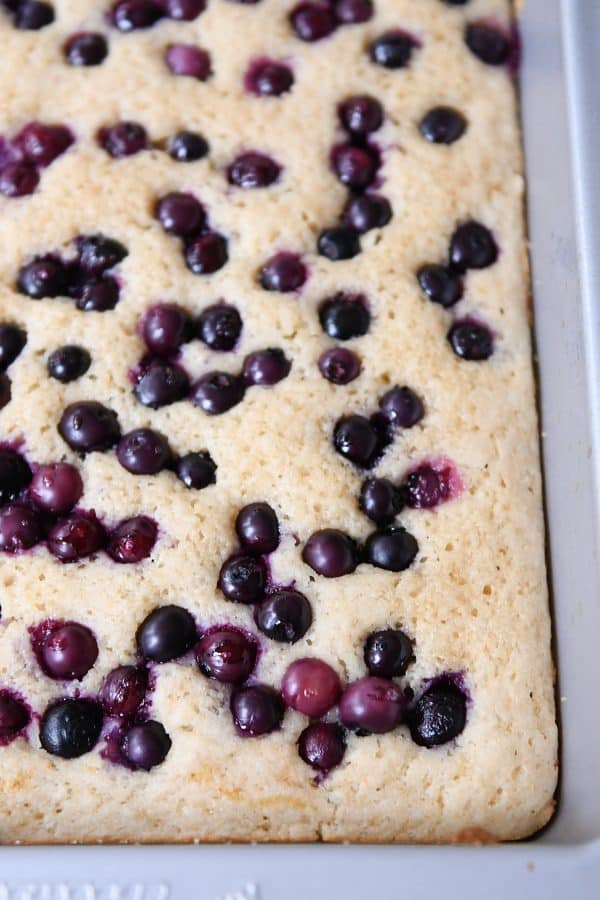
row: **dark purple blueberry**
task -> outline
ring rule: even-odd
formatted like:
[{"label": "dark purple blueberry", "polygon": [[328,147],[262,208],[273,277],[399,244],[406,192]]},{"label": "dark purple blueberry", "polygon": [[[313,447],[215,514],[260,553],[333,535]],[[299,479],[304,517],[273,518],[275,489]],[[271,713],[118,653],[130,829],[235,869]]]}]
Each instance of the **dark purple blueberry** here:
[{"label": "dark purple blueberry", "polygon": [[345,224],[360,233],[364,233],[370,230],[383,227],[388,224],[393,215],[391,204],[384,196],[373,194],[365,194],[350,199],[343,213],[343,220]]},{"label": "dark purple blueberry", "polygon": [[206,0],[166,0],[166,12],[168,17],[174,20],[183,21],[192,21],[198,17],[206,8]]},{"label": "dark purple blueberry", "polygon": [[303,658],[296,660],[289,665],[283,676],[281,690],[282,696],[287,706],[311,718],[320,718],[337,703],[342,690],[341,683],[338,675],[332,667],[323,661],[315,658]]},{"label": "dark purple blueberry", "polygon": [[383,478],[367,478],[362,485],[359,500],[359,507],[366,516],[378,525],[389,525],[403,508],[403,495],[390,480]]},{"label": "dark purple blueberry", "polygon": [[121,564],[136,564],[149,557],[156,542],[158,532],[156,523],[147,516],[140,515],[125,520],[118,524],[108,535],[107,552],[114,561]]},{"label": "dark purple blueberry", "polygon": [[165,52],[165,61],[171,73],[177,76],[185,76],[194,78],[201,81],[208,79],[212,72],[210,56],[206,50],[190,44],[171,44]]},{"label": "dark purple blueberry", "polygon": [[267,348],[267,349],[250,354],[245,358],[243,368],[243,380],[248,385],[273,386],[285,378],[291,370],[291,364],[281,349],[275,348]]},{"label": "dark purple blueberry", "polygon": [[450,308],[462,298],[463,292],[463,283],[460,274],[445,266],[434,264],[426,264],[418,270],[417,276],[420,287],[431,301],[439,304],[445,308]]},{"label": "dark purple blueberry", "polygon": [[19,292],[34,299],[51,298],[66,294],[67,286],[67,275],[64,265],[60,260],[48,255],[37,258],[26,264],[20,269],[17,280],[17,288]]},{"label": "dark purple blueberry", "polygon": [[333,435],[333,444],[336,451],[346,459],[361,468],[371,468],[381,448],[378,433],[369,420],[356,414],[341,418],[336,424]]},{"label": "dark purple blueberry", "polygon": [[324,332],[333,339],[345,341],[366,334],[369,329],[371,319],[365,297],[361,295],[348,295],[339,293],[325,300],[319,307],[319,319]]},{"label": "dark purple blueberry", "polygon": [[73,135],[67,127],[62,125],[47,125],[40,122],[31,122],[22,129],[13,140],[14,145],[21,151],[28,162],[38,167],[45,167],[49,165],[72,145],[74,141]]},{"label": "dark purple blueberry", "polygon": [[214,273],[223,267],[228,260],[228,248],[227,241],[221,234],[214,232],[209,232],[191,240],[185,251],[186,266],[196,275],[206,275]]},{"label": "dark purple blueberry", "polygon": [[340,181],[350,189],[363,190],[371,184],[375,176],[378,166],[378,159],[369,149],[362,147],[356,147],[349,144],[344,144],[335,148],[332,157],[333,167]]},{"label": "dark purple blueberry", "polygon": [[409,664],[415,660],[412,641],[404,632],[398,629],[388,629],[373,632],[367,636],[364,646],[364,660],[370,675],[389,679],[404,676]]},{"label": "dark purple blueberry", "polygon": [[202,637],[196,649],[196,660],[201,671],[206,675],[222,683],[231,684],[244,682],[251,675],[256,663],[258,652],[258,646],[255,640],[247,634],[232,628],[223,627],[208,633]]},{"label": "dark purple blueberry", "polygon": [[364,23],[373,17],[374,9],[372,0],[334,0],[334,12],[338,22],[344,25]]},{"label": "dark purple blueberry", "polygon": [[149,350],[158,356],[168,357],[176,355],[181,345],[188,340],[191,335],[191,321],[188,312],[180,306],[174,303],[160,303],[149,308],[141,320],[141,334]]},{"label": "dark purple blueberry", "polygon": [[10,162],[0,170],[0,193],[7,197],[12,198],[26,196],[32,194],[36,189],[39,183],[39,175],[37,170],[32,164],[25,162]]},{"label": "dark purple blueberry", "polygon": [[423,403],[417,394],[410,388],[406,386],[401,387],[397,385],[382,395],[379,401],[379,407],[386,418],[392,426],[400,428],[412,428],[421,421],[425,413]]},{"label": "dark purple blueberry", "polygon": [[413,51],[418,46],[413,37],[406,33],[399,31],[388,31],[372,42],[370,46],[370,57],[373,62],[380,66],[390,69],[400,69],[409,65]]},{"label": "dark purple blueberry", "polygon": [[270,96],[277,97],[291,90],[294,83],[294,77],[292,71],[286,64],[265,58],[261,58],[252,62],[245,77],[245,85],[248,91],[260,96]]},{"label": "dark purple blueberry", "polygon": [[16,325],[9,323],[0,323],[0,372],[4,372],[17,358],[20,354],[25,346],[27,341],[27,336],[25,331]]},{"label": "dark purple blueberry", "polygon": [[271,506],[265,502],[254,502],[243,507],[238,513],[235,523],[235,530],[244,550],[257,555],[265,555],[274,552],[279,545],[280,539],[279,525],[277,515]]},{"label": "dark purple blueberry", "polygon": [[375,532],[368,537],[365,546],[365,561],[378,568],[396,572],[404,571],[412,564],[418,551],[418,544],[414,536],[403,528],[391,526]]},{"label": "dark purple blueberry", "polygon": [[123,737],[122,746],[123,755],[133,768],[148,771],[163,763],[171,748],[172,742],[162,723],[152,720],[132,726]]},{"label": "dark purple blueberry", "polygon": [[376,677],[366,677],[349,685],[342,695],[339,704],[340,719],[346,727],[368,733],[383,734],[391,731],[401,723],[406,711],[407,701],[401,688],[392,681]]},{"label": "dark purple blueberry", "polygon": [[42,536],[42,527],[37,512],[22,504],[14,503],[0,508],[0,552],[15,553],[30,549],[40,541]]},{"label": "dark purple blueberry", "polygon": [[39,648],[39,655],[41,666],[47,675],[57,680],[81,680],[94,665],[98,656],[98,644],[91,630],[85,626],[75,622],[71,622],[58,625],[48,630]]},{"label": "dark purple blueberry", "polygon": [[336,226],[323,230],[318,237],[317,245],[318,253],[332,261],[340,261],[352,258],[359,254],[361,251],[358,232],[352,228],[345,226]]},{"label": "dark purple blueberry", "polygon": [[192,402],[206,413],[210,415],[219,415],[226,412],[241,402],[244,396],[245,388],[243,380],[238,376],[224,372],[212,371],[203,376],[193,385],[191,396]]},{"label": "dark purple blueberry", "polygon": [[339,348],[335,347],[325,351],[321,356],[318,363],[320,372],[325,379],[337,385],[345,385],[357,378],[361,370],[361,363],[359,357],[353,352],[345,348]]},{"label": "dark purple blueberry", "polygon": [[151,27],[164,16],[164,10],[158,0],[122,0],[116,3],[112,11],[112,22],[121,31],[126,32]]},{"label": "dark purple blueberry", "polygon": [[122,466],[131,473],[137,475],[154,475],[168,467],[172,460],[172,453],[167,440],[163,435],[149,428],[139,428],[127,433],[121,437],[116,449],[117,458]]},{"label": "dark purple blueberry", "polygon": [[98,140],[103,149],[113,158],[122,158],[133,155],[149,147],[148,137],[145,129],[141,124],[131,121],[123,121],[109,127],[102,128],[98,133]]},{"label": "dark purple blueberry", "polygon": [[451,144],[458,140],[465,132],[467,123],[463,115],[459,112],[447,106],[440,106],[432,109],[424,116],[419,125],[419,129],[423,137],[430,142],[440,144]]},{"label": "dark purple blueberry", "polygon": [[228,600],[239,603],[248,604],[259,602],[263,598],[267,577],[266,566],[262,560],[248,555],[238,554],[228,558],[223,564],[219,573],[218,586]]},{"label": "dark purple blueberry", "polygon": [[13,449],[6,447],[0,447],[0,505],[3,505],[17,498],[20,493],[28,486],[32,479],[32,471],[25,459]]},{"label": "dark purple blueberry", "polygon": [[83,401],[68,405],[59,419],[58,431],[69,446],[76,452],[83,453],[108,450],[118,442],[121,433],[117,416],[115,412],[96,401]]},{"label": "dark purple blueberry", "polygon": [[206,221],[206,215],[204,209],[198,200],[192,195],[188,193],[172,192],[162,197],[156,205],[155,212],[156,217],[166,232],[181,237],[187,237],[198,233],[203,227]]},{"label": "dark purple blueberry", "polygon": [[216,472],[217,466],[208,452],[190,452],[176,461],[175,471],[178,478],[189,489],[202,489],[212,484],[216,484]]},{"label": "dark purple blueberry", "polygon": [[412,740],[420,746],[431,748],[445,744],[457,737],[464,729],[466,722],[466,696],[449,678],[443,678],[434,682],[418,699],[409,715],[409,724]]},{"label": "dark purple blueberry", "polygon": [[147,616],[138,628],[136,634],[136,640],[139,651],[144,658],[156,662],[162,663],[179,658],[184,655],[196,644],[197,638],[196,626],[193,618],[187,610],[177,605],[166,605],[155,609]]},{"label": "dark purple blueberry", "polygon": [[269,686],[259,684],[235,690],[231,698],[231,710],[235,726],[239,734],[244,737],[256,737],[270,733],[279,728],[284,717],[285,709],[283,702],[279,694]]},{"label": "dark purple blueberry", "polygon": [[5,373],[0,373],[0,410],[2,410],[10,401],[12,397],[12,387],[10,379]]},{"label": "dark purple blueberry", "polygon": [[37,0],[23,0],[17,6],[15,14],[15,27],[22,30],[39,30],[54,22],[55,16],[54,9],[51,4]]},{"label": "dark purple blueberry", "polygon": [[30,713],[25,704],[7,690],[0,690],[0,740],[5,741],[13,738],[17,735],[29,724],[31,717]]},{"label": "dark purple blueberry", "polygon": [[341,123],[345,130],[352,135],[365,136],[379,129],[383,122],[383,109],[381,103],[371,95],[357,95],[348,98],[339,105],[338,112]]},{"label": "dark purple blueberry", "polygon": [[313,533],[306,543],[302,555],[303,561],[319,574],[329,578],[339,577],[354,572],[359,562],[358,549],[355,542],[346,534],[336,529],[323,529]]},{"label": "dark purple blueberry", "polygon": [[209,147],[208,143],[203,136],[195,132],[189,131],[181,131],[174,135],[167,143],[167,150],[172,159],[177,161],[186,163],[196,161],[205,157],[209,151]]},{"label": "dark purple blueberry", "polygon": [[50,705],[44,713],[40,725],[40,744],[46,752],[67,759],[77,758],[91,751],[99,739],[103,722],[102,708],[98,702],[85,699],[66,699]]},{"label": "dark purple blueberry", "polygon": [[291,589],[283,589],[268,595],[255,609],[254,617],[259,630],[272,640],[284,643],[294,644],[303,637],[311,626],[313,619],[311,605],[307,598],[299,592]]},{"label": "dark purple blueberry", "polygon": [[259,273],[259,281],[263,289],[270,291],[289,292],[297,290],[306,282],[308,275],[307,270],[299,255],[289,252],[279,252],[269,259],[262,267]]},{"label": "dark purple blueberry", "polygon": [[74,34],[66,41],[64,49],[65,55],[68,61],[71,65],[84,67],[100,65],[108,55],[108,46],[105,36],[99,33],[89,32]]},{"label": "dark purple blueberry", "polygon": [[464,272],[469,269],[481,269],[491,266],[498,258],[498,248],[490,230],[483,225],[475,221],[469,221],[458,226],[451,238],[449,256],[452,267],[459,272]]},{"label": "dark purple blueberry", "polygon": [[500,65],[508,61],[511,49],[509,39],[498,29],[485,24],[472,23],[467,26],[465,33],[465,43],[474,55],[483,62],[489,65]]},{"label": "dark purple blueberry", "polygon": [[75,562],[94,554],[104,547],[106,540],[106,534],[100,522],[92,515],[74,513],[58,521],[51,529],[48,535],[48,550],[63,563]]},{"label": "dark purple blueberry", "polygon": [[235,307],[225,304],[219,304],[206,308],[199,317],[197,328],[197,335],[210,349],[218,351],[229,351],[234,348],[240,336],[243,325],[241,317],[238,311]]},{"label": "dark purple blueberry", "polygon": [[29,487],[29,496],[38,509],[56,515],[64,515],[70,512],[81,498],[84,488],[80,473],[74,466],[67,463],[60,462],[39,466],[36,470]]},{"label": "dark purple blueberry", "polygon": [[320,40],[330,35],[335,29],[337,25],[334,13],[328,5],[320,2],[303,2],[294,7],[290,14],[291,25],[297,37],[306,42],[312,42]]},{"label": "dark purple blueberry", "polygon": [[77,308],[85,312],[102,312],[109,311],[115,308],[119,300],[120,292],[119,282],[109,274],[97,280],[93,279],[86,282],[82,286],[80,295],[76,301]]},{"label": "dark purple blueberry", "polygon": [[148,683],[148,674],[146,669],[131,665],[124,665],[116,668],[109,672],[104,679],[99,694],[99,698],[107,714],[112,716],[127,717],[135,714],[144,701]]},{"label": "dark purple blueberry", "polygon": [[178,366],[170,363],[159,361],[153,361],[143,373],[135,385],[134,394],[140,403],[151,408],[156,409],[172,404],[185,398],[189,391],[189,380],[185,371]]},{"label": "dark purple blueberry", "polygon": [[301,732],[298,742],[298,751],[302,760],[318,772],[327,773],[340,764],[344,756],[346,748],[346,740],[343,728],[337,723],[316,722],[311,724]]},{"label": "dark purple blueberry", "polygon": [[281,166],[268,156],[254,151],[249,151],[239,155],[227,169],[227,174],[229,183],[244,189],[262,188],[270,186],[277,180],[281,172]]},{"label": "dark purple blueberry", "polygon": [[114,267],[127,257],[128,251],[126,247],[118,241],[100,234],[84,236],[78,239],[77,243],[80,265],[90,277],[98,277],[108,270]]},{"label": "dark purple blueberry", "polygon": [[486,360],[493,354],[493,337],[489,329],[483,325],[467,319],[455,322],[450,329],[447,337],[454,353],[462,359],[469,361],[481,361]]},{"label": "dark purple blueberry", "polygon": [[47,371],[50,376],[64,384],[71,382],[79,378],[88,371],[92,361],[89,353],[86,349],[76,345],[65,345],[52,352],[48,358],[47,363]]}]

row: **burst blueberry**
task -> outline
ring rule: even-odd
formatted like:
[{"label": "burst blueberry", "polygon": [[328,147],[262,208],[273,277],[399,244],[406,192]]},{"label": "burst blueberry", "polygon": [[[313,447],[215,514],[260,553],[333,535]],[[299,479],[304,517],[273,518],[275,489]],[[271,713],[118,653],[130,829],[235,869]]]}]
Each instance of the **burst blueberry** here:
[{"label": "burst blueberry", "polygon": [[464,729],[466,722],[466,697],[462,690],[449,678],[442,678],[437,680],[419,697],[409,715],[409,725],[412,739],[420,746],[431,748],[445,744],[459,736]]},{"label": "burst blueberry", "polygon": [[72,513],[65,518],[60,520],[50,529],[47,542],[49,551],[59,560],[64,563],[72,563],[91,556],[103,548],[106,542],[106,534],[103,527],[93,514]]}]

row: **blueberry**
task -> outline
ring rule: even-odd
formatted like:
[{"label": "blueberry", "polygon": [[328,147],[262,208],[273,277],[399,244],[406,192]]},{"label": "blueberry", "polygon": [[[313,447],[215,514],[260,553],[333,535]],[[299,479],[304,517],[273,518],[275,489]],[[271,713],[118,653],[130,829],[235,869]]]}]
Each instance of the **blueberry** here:
[{"label": "blueberry", "polygon": [[298,254],[283,251],[276,254],[263,265],[259,273],[259,283],[266,291],[289,292],[298,290],[307,280],[308,274],[306,267]]},{"label": "blueberry", "polygon": [[433,468],[429,463],[424,463],[410,473],[406,478],[402,487],[408,507],[420,509],[432,508],[449,499],[452,493],[451,479],[453,474],[450,466]]},{"label": "blueberry", "polygon": [[332,339],[344,341],[366,334],[369,329],[371,318],[364,296],[360,295],[348,295],[339,293],[327,299],[319,307],[319,318],[323,331]]},{"label": "blueberry", "polygon": [[424,116],[419,125],[419,129],[423,137],[430,142],[440,144],[451,144],[458,140],[465,132],[467,123],[463,115],[459,112],[447,106],[440,106],[432,109]]},{"label": "blueberry", "polygon": [[445,308],[449,308],[459,301],[463,295],[463,283],[460,274],[446,266],[433,264],[425,264],[418,271],[417,276],[420,287],[431,301],[439,304]]},{"label": "blueberry", "polygon": [[458,226],[451,238],[449,255],[452,267],[458,272],[463,272],[469,269],[482,269],[490,266],[497,260],[498,254],[497,246],[490,230],[483,225],[475,221],[469,221]]},{"label": "blueberry", "polygon": [[10,401],[12,397],[12,387],[10,379],[6,374],[0,372],[0,410],[2,410]]},{"label": "blueberry", "polygon": [[333,668],[323,661],[315,658],[303,658],[296,660],[289,665],[283,677],[281,691],[284,700],[287,706],[311,718],[319,718],[335,706],[340,696],[342,689],[339,677]]},{"label": "blueberry", "polygon": [[72,510],[83,494],[83,483],[77,468],[67,463],[54,463],[40,466],[36,470],[29,487],[29,496],[36,506],[43,511],[56,515],[64,515]]},{"label": "blueberry", "polygon": [[69,405],[64,411],[59,422],[58,431],[69,446],[76,452],[83,453],[108,450],[118,442],[121,434],[117,416],[114,411],[95,401],[84,401]]},{"label": "blueberry", "polygon": [[164,16],[164,11],[158,0],[122,0],[116,3],[112,11],[112,21],[119,30],[124,32],[151,27]]},{"label": "blueberry", "polygon": [[363,732],[379,734],[390,732],[402,722],[406,711],[407,702],[404,694],[400,687],[392,681],[376,677],[366,677],[349,685],[342,694],[339,705],[340,719],[346,727]]},{"label": "blueberry", "polygon": [[147,516],[140,515],[124,520],[113,529],[108,536],[107,551],[110,557],[116,562],[122,564],[136,564],[149,557],[157,539],[157,527],[155,522]]},{"label": "blueberry", "polygon": [[176,134],[168,141],[167,150],[171,158],[179,162],[183,162],[187,163],[199,160],[205,157],[209,151],[209,145],[203,136],[195,132],[187,131],[181,131]]},{"label": "blueberry", "polygon": [[496,66],[507,62],[511,51],[509,39],[496,28],[483,24],[472,23],[467,26],[465,33],[465,42],[467,46],[476,57],[486,64]]},{"label": "blueberry", "polygon": [[245,77],[245,85],[248,91],[257,95],[278,97],[290,91],[294,83],[294,77],[292,71],[286,64],[265,58],[261,58],[256,60],[251,64]]},{"label": "blueberry", "polygon": [[366,194],[351,198],[344,210],[343,217],[344,224],[362,234],[370,230],[383,227],[388,224],[393,215],[392,207],[386,197],[374,194]]},{"label": "blueberry", "polygon": [[399,572],[408,568],[414,560],[418,551],[418,544],[414,536],[401,527],[390,527],[377,531],[370,535],[365,545],[365,561],[376,567],[390,571]]},{"label": "blueberry", "polygon": [[67,286],[67,276],[65,268],[62,262],[52,256],[46,255],[35,259],[21,268],[17,278],[17,288],[19,292],[34,299],[51,298],[66,294]]},{"label": "blueberry", "polygon": [[98,277],[108,270],[114,267],[127,257],[128,251],[126,247],[118,241],[100,234],[79,237],[77,244],[80,264],[89,276]]},{"label": "blueberry", "polygon": [[167,440],[163,435],[149,428],[139,428],[127,433],[121,437],[116,449],[117,458],[123,467],[132,474],[139,475],[154,475],[171,465],[172,453]]},{"label": "blueberry", "polygon": [[201,671],[206,675],[222,683],[233,684],[246,681],[254,669],[258,653],[258,647],[256,642],[252,637],[233,628],[224,627],[208,633],[202,637],[196,649],[196,660]]},{"label": "blueberry", "polygon": [[327,773],[340,764],[344,756],[346,748],[345,730],[337,723],[316,722],[309,725],[301,733],[298,742],[298,751],[302,760],[316,770],[322,773]]},{"label": "blueberry", "polygon": [[373,466],[381,450],[379,435],[371,422],[362,416],[356,414],[341,418],[335,425],[333,436],[333,444],[336,451],[350,462],[361,468],[369,468]]},{"label": "blueberry", "polygon": [[345,130],[352,135],[363,137],[379,129],[383,122],[383,109],[380,102],[375,98],[369,95],[356,95],[348,98],[339,105],[338,112],[340,121]]},{"label": "blueberry", "polygon": [[131,665],[117,667],[110,671],[105,677],[100,690],[99,698],[106,713],[112,716],[127,717],[135,714],[144,701],[148,685],[148,674],[146,669]]},{"label": "blueberry", "polygon": [[323,353],[319,359],[318,366],[323,377],[334,384],[339,385],[345,385],[357,378],[361,370],[361,363],[359,357],[353,352],[345,348],[340,348],[336,347],[328,350]]},{"label": "blueberry", "polygon": [[50,530],[48,537],[48,549],[59,560],[64,563],[76,562],[97,553],[105,545],[106,535],[102,526],[95,516],[88,514],[74,513],[58,521]]},{"label": "blueberry", "polygon": [[136,634],[136,640],[139,651],[144,658],[156,662],[162,663],[179,658],[187,653],[195,644],[197,640],[196,626],[193,618],[187,610],[177,605],[166,605],[155,609],[147,616],[138,628]]},{"label": "blueberry", "polygon": [[53,704],[47,708],[42,717],[40,728],[40,742],[44,750],[51,754],[67,759],[77,758],[91,751],[99,739],[103,721],[102,709],[99,703],[84,699],[66,699]]},{"label": "blueberry", "polygon": [[131,156],[148,148],[149,144],[147,132],[141,124],[133,121],[123,121],[114,125],[100,129],[98,133],[98,140],[101,147],[112,157],[117,159]]},{"label": "blueberry", "polygon": [[189,44],[172,44],[166,49],[165,58],[167,66],[173,75],[191,77],[201,81],[207,80],[212,73],[211,60],[206,50]]},{"label": "blueberry", "polygon": [[40,664],[47,675],[52,678],[60,680],[81,680],[95,664],[98,656],[98,644],[91,630],[85,626],[75,622],[58,623],[52,628],[48,629],[38,649]]},{"label": "blueberry", "polygon": [[319,234],[317,245],[318,253],[323,256],[333,261],[339,261],[353,258],[361,252],[358,233],[352,228],[345,226],[337,226],[326,229]]},{"label": "blueberry", "polygon": [[313,533],[306,543],[301,558],[315,571],[319,574],[329,578],[338,577],[354,572],[358,564],[358,550],[355,542],[347,534],[335,529],[323,529]]},{"label": "blueberry", "polygon": [[186,247],[185,254],[186,265],[195,275],[206,275],[214,273],[223,267],[228,262],[228,248],[227,241],[222,235],[215,232],[208,232],[191,240]]},{"label": "blueberry", "polygon": [[91,364],[91,356],[87,350],[77,345],[65,345],[52,352],[48,358],[47,363],[47,371],[50,376],[64,384],[71,382],[79,378],[88,371]]},{"label": "blueberry", "polygon": [[174,364],[160,361],[153,361],[142,374],[135,385],[134,394],[140,403],[153,409],[157,409],[177,402],[185,398],[189,391],[189,378],[183,369]]},{"label": "blueberry", "polygon": [[290,23],[297,37],[306,42],[312,42],[320,40],[328,36],[335,30],[337,23],[333,12],[330,7],[322,3],[310,2],[303,2],[294,7],[290,14]]},{"label": "blueberry", "polygon": [[398,629],[387,629],[373,632],[367,636],[364,646],[364,660],[370,675],[386,678],[391,678],[403,676],[411,662],[415,660],[412,641],[404,632]]},{"label": "blueberry", "polygon": [[363,23],[371,19],[374,13],[374,9],[372,0],[334,0],[334,11],[338,22],[344,25]]},{"label": "blueberry", "polygon": [[177,460],[175,467],[176,474],[180,481],[189,489],[202,489],[212,484],[216,484],[216,471],[217,467],[209,453],[200,451],[189,453]]},{"label": "blueberry", "polygon": [[239,603],[250,604],[258,602],[263,598],[267,576],[266,567],[262,559],[242,554],[238,554],[228,558],[223,564],[219,573],[218,586],[228,600]]},{"label": "blueberry", "polygon": [[118,281],[110,275],[97,279],[90,279],[83,284],[80,294],[76,301],[76,305],[79,310],[86,312],[102,312],[109,311],[115,308],[119,300],[120,294],[120,289]]},{"label": "blueberry", "polygon": [[423,403],[417,394],[410,388],[406,386],[401,387],[397,385],[382,395],[379,401],[379,407],[386,418],[393,427],[404,428],[412,428],[422,420],[425,413]]},{"label": "blueberry", "polygon": [[149,350],[157,356],[169,357],[176,355],[180,348],[191,336],[192,328],[190,316],[185,309],[174,303],[162,303],[154,305],[148,309],[141,322],[141,334]]},{"label": "blueberry", "polygon": [[25,331],[16,325],[8,323],[0,323],[0,372],[5,372],[8,367],[15,361],[22,351],[26,344],[27,340],[27,336]]},{"label": "blueberry", "polygon": [[272,386],[286,378],[291,369],[291,363],[280,348],[268,348],[248,355],[244,360],[243,371],[243,378],[246,385]]},{"label": "blueberry", "polygon": [[4,166],[0,172],[0,193],[7,197],[12,198],[26,196],[32,194],[36,189],[39,183],[39,175],[35,167],[29,163],[23,162],[11,162]]},{"label": "blueberry", "polygon": [[55,16],[54,9],[51,4],[37,0],[22,0],[16,8],[15,17],[15,27],[24,30],[39,30],[54,22]]},{"label": "blueberry", "polygon": [[15,502],[0,509],[0,552],[15,553],[30,549],[42,539],[42,526],[38,514],[29,507]]},{"label": "blueberry", "polygon": [[238,311],[235,307],[225,304],[218,304],[207,308],[201,313],[198,321],[197,332],[199,338],[210,348],[217,351],[229,351],[234,348],[240,336],[243,325],[241,317]]},{"label": "blueberry", "polygon": [[4,742],[17,736],[29,723],[31,719],[31,715],[28,709],[23,702],[7,690],[0,690],[0,739]]},{"label": "blueberry", "polygon": [[206,0],[166,0],[166,11],[169,18],[180,21],[192,21],[198,17],[206,8]]},{"label": "blueberry", "polygon": [[368,478],[362,484],[359,501],[359,506],[366,516],[378,525],[389,525],[403,508],[403,495],[390,480],[383,478]]},{"label": "blueberry", "polygon": [[67,41],[64,48],[65,55],[69,63],[74,66],[82,66],[86,67],[99,65],[104,61],[108,54],[108,45],[106,39],[102,34],[90,32],[85,32],[72,35]]},{"label": "blueberry", "polygon": [[241,737],[256,737],[270,733],[279,728],[284,717],[285,708],[280,696],[274,689],[268,686],[259,684],[239,689],[234,692],[231,699],[231,710],[235,726]]},{"label": "blueberry", "polygon": [[67,127],[62,125],[49,125],[39,122],[31,122],[22,129],[13,140],[14,145],[21,151],[27,162],[38,167],[45,167],[49,165],[72,145],[74,141],[73,135]]},{"label": "blueberry", "polygon": [[281,172],[281,166],[268,156],[254,151],[250,151],[239,155],[227,169],[227,174],[229,183],[244,189],[262,188],[270,186],[277,181]]},{"label": "blueberry", "polygon": [[293,644],[302,638],[311,626],[313,618],[311,606],[307,598],[299,592],[291,589],[285,589],[269,594],[255,609],[255,621],[260,631],[271,639],[279,642]]},{"label": "blueberry", "polygon": [[413,51],[417,45],[414,39],[409,35],[400,31],[388,31],[375,40],[370,46],[370,57],[373,62],[380,66],[390,69],[396,69],[403,68],[409,65]]},{"label": "blueberry", "polygon": [[241,402],[244,396],[245,390],[244,383],[240,377],[224,372],[212,371],[203,376],[193,385],[191,397],[193,403],[209,415],[218,415],[226,412]]},{"label": "blueberry", "polygon": [[434,682],[418,699],[409,715],[409,725],[412,739],[420,746],[431,748],[445,744],[457,737],[464,729],[466,722],[466,699],[464,693],[449,679],[443,678]]},{"label": "blueberry", "polygon": [[163,725],[155,720],[150,720],[133,726],[126,733],[122,742],[123,755],[134,769],[141,769],[147,771],[163,763],[171,748],[172,742]]},{"label": "blueberry", "polygon": [[459,320],[453,324],[448,333],[447,337],[454,353],[462,359],[469,361],[480,361],[488,359],[492,355],[494,348],[493,336],[487,327],[470,320]]},{"label": "blueberry", "polygon": [[25,459],[13,449],[0,446],[0,505],[3,505],[17,498],[20,493],[29,485],[32,479],[32,471]]},{"label": "blueberry", "polygon": [[186,237],[199,233],[206,221],[206,215],[204,209],[198,200],[192,195],[188,193],[172,192],[162,197],[158,202],[155,209],[155,215],[166,232],[181,237]]},{"label": "blueberry", "polygon": [[256,555],[265,555],[274,552],[279,545],[280,540],[279,525],[277,515],[270,505],[265,502],[255,502],[245,506],[238,512],[235,523],[235,530],[240,541],[245,550]]},{"label": "blueberry", "polygon": [[333,167],[339,179],[344,185],[353,190],[363,190],[371,184],[376,174],[379,162],[374,153],[368,148],[344,144],[335,148],[332,155]]}]

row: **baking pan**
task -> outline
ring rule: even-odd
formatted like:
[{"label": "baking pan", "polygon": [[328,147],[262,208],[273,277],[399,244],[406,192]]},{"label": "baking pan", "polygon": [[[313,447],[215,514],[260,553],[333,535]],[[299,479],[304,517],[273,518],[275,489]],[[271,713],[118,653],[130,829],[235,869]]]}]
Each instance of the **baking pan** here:
[{"label": "baking pan", "polygon": [[329,846],[57,847],[0,849],[0,900],[372,900],[437,900],[441,897],[468,900],[519,898],[597,900],[600,896],[600,637],[600,565],[598,551],[600,500],[600,153],[600,0],[526,0],[521,21],[524,52],[520,83],[528,185],[528,204],[548,528],[562,741],[560,794],[557,815],[541,835],[521,844],[481,847]]}]

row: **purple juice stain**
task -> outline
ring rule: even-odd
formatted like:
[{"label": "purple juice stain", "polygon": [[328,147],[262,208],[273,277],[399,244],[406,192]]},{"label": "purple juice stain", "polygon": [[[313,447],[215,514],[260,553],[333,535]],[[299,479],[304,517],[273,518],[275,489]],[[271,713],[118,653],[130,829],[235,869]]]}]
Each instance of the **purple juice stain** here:
[{"label": "purple juice stain", "polygon": [[456,466],[452,461],[444,457],[440,457],[430,460],[424,461],[410,471],[406,476],[401,486],[407,506],[416,509],[431,509],[456,498],[464,491],[465,486]]}]

